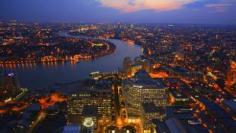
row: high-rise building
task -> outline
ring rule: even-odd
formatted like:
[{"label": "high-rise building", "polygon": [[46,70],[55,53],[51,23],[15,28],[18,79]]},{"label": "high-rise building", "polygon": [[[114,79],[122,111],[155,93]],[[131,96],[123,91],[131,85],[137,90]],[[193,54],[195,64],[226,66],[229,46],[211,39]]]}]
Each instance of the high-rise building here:
[{"label": "high-rise building", "polygon": [[144,70],[149,73],[151,70],[151,62],[149,60],[142,57],[136,57],[135,60],[135,64],[141,65],[143,70]]},{"label": "high-rise building", "polygon": [[9,100],[13,99],[19,92],[19,86],[14,73],[11,73],[3,75],[0,77],[0,92],[1,98],[0,96],[0,101]]},{"label": "high-rise building", "polygon": [[126,100],[123,94],[121,86],[120,86],[115,83],[112,88],[112,118],[110,119],[104,118],[100,119],[98,123],[98,127],[97,132],[99,133],[103,132],[108,133],[142,133],[144,132],[143,128],[143,124],[142,113],[126,104]]},{"label": "high-rise building", "polygon": [[124,91],[123,91],[129,100],[126,100],[132,102],[133,105],[139,107],[143,104],[141,103],[152,103],[152,102],[157,106],[166,106],[167,104],[167,89],[160,80],[152,80],[148,74],[148,73],[144,71],[139,71],[141,72],[136,73],[135,77],[125,81],[125,82],[123,85],[123,87]]},{"label": "high-rise building", "polygon": [[67,105],[67,124],[70,125],[77,124],[81,125],[81,131],[87,130],[93,130],[97,126],[96,124],[98,119],[111,117],[111,91],[107,90],[98,90],[100,91],[92,90],[82,90],[77,93],[73,94],[68,98]]},{"label": "high-rise building", "polygon": [[124,57],[123,64],[123,68],[124,72],[128,75],[131,75],[131,71],[132,61],[130,57],[126,57],[125,59]]},{"label": "high-rise building", "polygon": [[127,106],[127,112],[131,112],[135,114],[141,114],[139,115],[143,117],[140,117],[143,123],[143,131],[146,132],[154,132],[155,127],[150,120],[155,119],[163,119],[165,116],[165,111],[163,111],[164,108],[167,104],[167,87],[164,86],[161,81],[151,79],[149,75],[146,71],[142,70],[142,71],[137,72],[134,77],[124,81],[122,88],[123,96],[124,94],[125,103]]}]

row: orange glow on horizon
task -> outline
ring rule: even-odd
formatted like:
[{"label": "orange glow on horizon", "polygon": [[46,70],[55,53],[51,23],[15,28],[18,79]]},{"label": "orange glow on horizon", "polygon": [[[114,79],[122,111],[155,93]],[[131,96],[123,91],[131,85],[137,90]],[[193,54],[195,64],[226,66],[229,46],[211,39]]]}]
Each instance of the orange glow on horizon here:
[{"label": "orange glow on horizon", "polygon": [[189,4],[195,2],[195,0],[183,0],[179,1],[173,0],[133,0],[131,5],[131,1],[125,0],[97,0],[103,5],[101,6],[117,9],[123,12],[134,12],[142,10],[147,10],[164,11],[168,11],[172,10],[181,9],[185,4]]}]

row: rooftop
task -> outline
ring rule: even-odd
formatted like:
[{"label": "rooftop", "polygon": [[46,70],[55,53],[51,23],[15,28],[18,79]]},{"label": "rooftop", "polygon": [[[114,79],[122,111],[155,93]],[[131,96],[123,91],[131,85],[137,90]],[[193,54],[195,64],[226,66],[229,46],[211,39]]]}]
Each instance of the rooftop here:
[{"label": "rooftop", "polygon": [[145,113],[150,113],[163,112],[163,109],[157,107],[157,105],[156,107],[154,103],[143,103],[143,106]]},{"label": "rooftop", "polygon": [[172,133],[187,133],[186,129],[185,129],[179,120],[175,118],[169,118],[171,119],[167,119],[165,122],[171,132]]},{"label": "rooftop", "polygon": [[162,81],[162,80],[159,79],[153,80],[146,71],[142,70],[142,71],[137,72],[134,77],[135,78],[133,78],[129,80],[127,80],[127,81],[135,86],[144,86],[146,87],[142,87],[140,88],[145,88],[160,89],[165,88],[165,86]]},{"label": "rooftop", "polygon": [[83,116],[93,116],[91,117],[96,116],[97,116],[98,110],[97,106],[85,105],[87,106],[84,106],[82,113]]}]

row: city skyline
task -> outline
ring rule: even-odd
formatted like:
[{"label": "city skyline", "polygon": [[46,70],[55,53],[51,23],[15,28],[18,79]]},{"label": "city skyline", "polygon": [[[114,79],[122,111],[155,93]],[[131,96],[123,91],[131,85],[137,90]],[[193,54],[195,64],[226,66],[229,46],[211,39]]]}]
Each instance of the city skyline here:
[{"label": "city skyline", "polygon": [[234,133],[236,129],[236,14],[236,0],[9,0],[0,0],[0,7],[0,133],[112,133]]},{"label": "city skyline", "polygon": [[0,20],[16,20],[26,22],[71,22],[75,23],[79,22],[88,23],[114,23],[118,22],[131,23],[178,23],[187,24],[185,23],[194,24],[213,24],[236,25],[236,15],[234,15],[236,3],[234,0],[181,0],[178,1],[174,0],[104,0],[68,0],[70,1],[62,0],[52,0],[48,1],[42,0],[38,0],[34,1],[26,0],[19,1],[15,0],[10,1],[6,0],[2,0],[0,3],[1,12],[0,15]]}]

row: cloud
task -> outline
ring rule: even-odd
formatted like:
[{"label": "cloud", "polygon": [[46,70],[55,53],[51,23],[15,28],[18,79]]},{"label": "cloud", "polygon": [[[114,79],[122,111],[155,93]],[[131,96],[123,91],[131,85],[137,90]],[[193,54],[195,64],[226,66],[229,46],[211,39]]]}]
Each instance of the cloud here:
[{"label": "cloud", "polygon": [[117,9],[123,12],[134,12],[142,10],[148,10],[163,11],[167,11],[180,9],[186,5],[197,1],[199,0],[96,0],[101,3],[102,6],[112,8]]},{"label": "cloud", "polygon": [[207,4],[206,7],[214,9],[217,11],[222,12],[224,12],[227,7],[231,6],[231,4],[226,4],[218,3],[216,4]]},{"label": "cloud", "polygon": [[231,7],[236,5],[236,2],[232,0],[223,0],[225,1],[221,0],[220,2],[216,3],[211,3],[206,5],[207,8],[215,9],[214,10],[219,12],[223,12],[227,9]]}]

